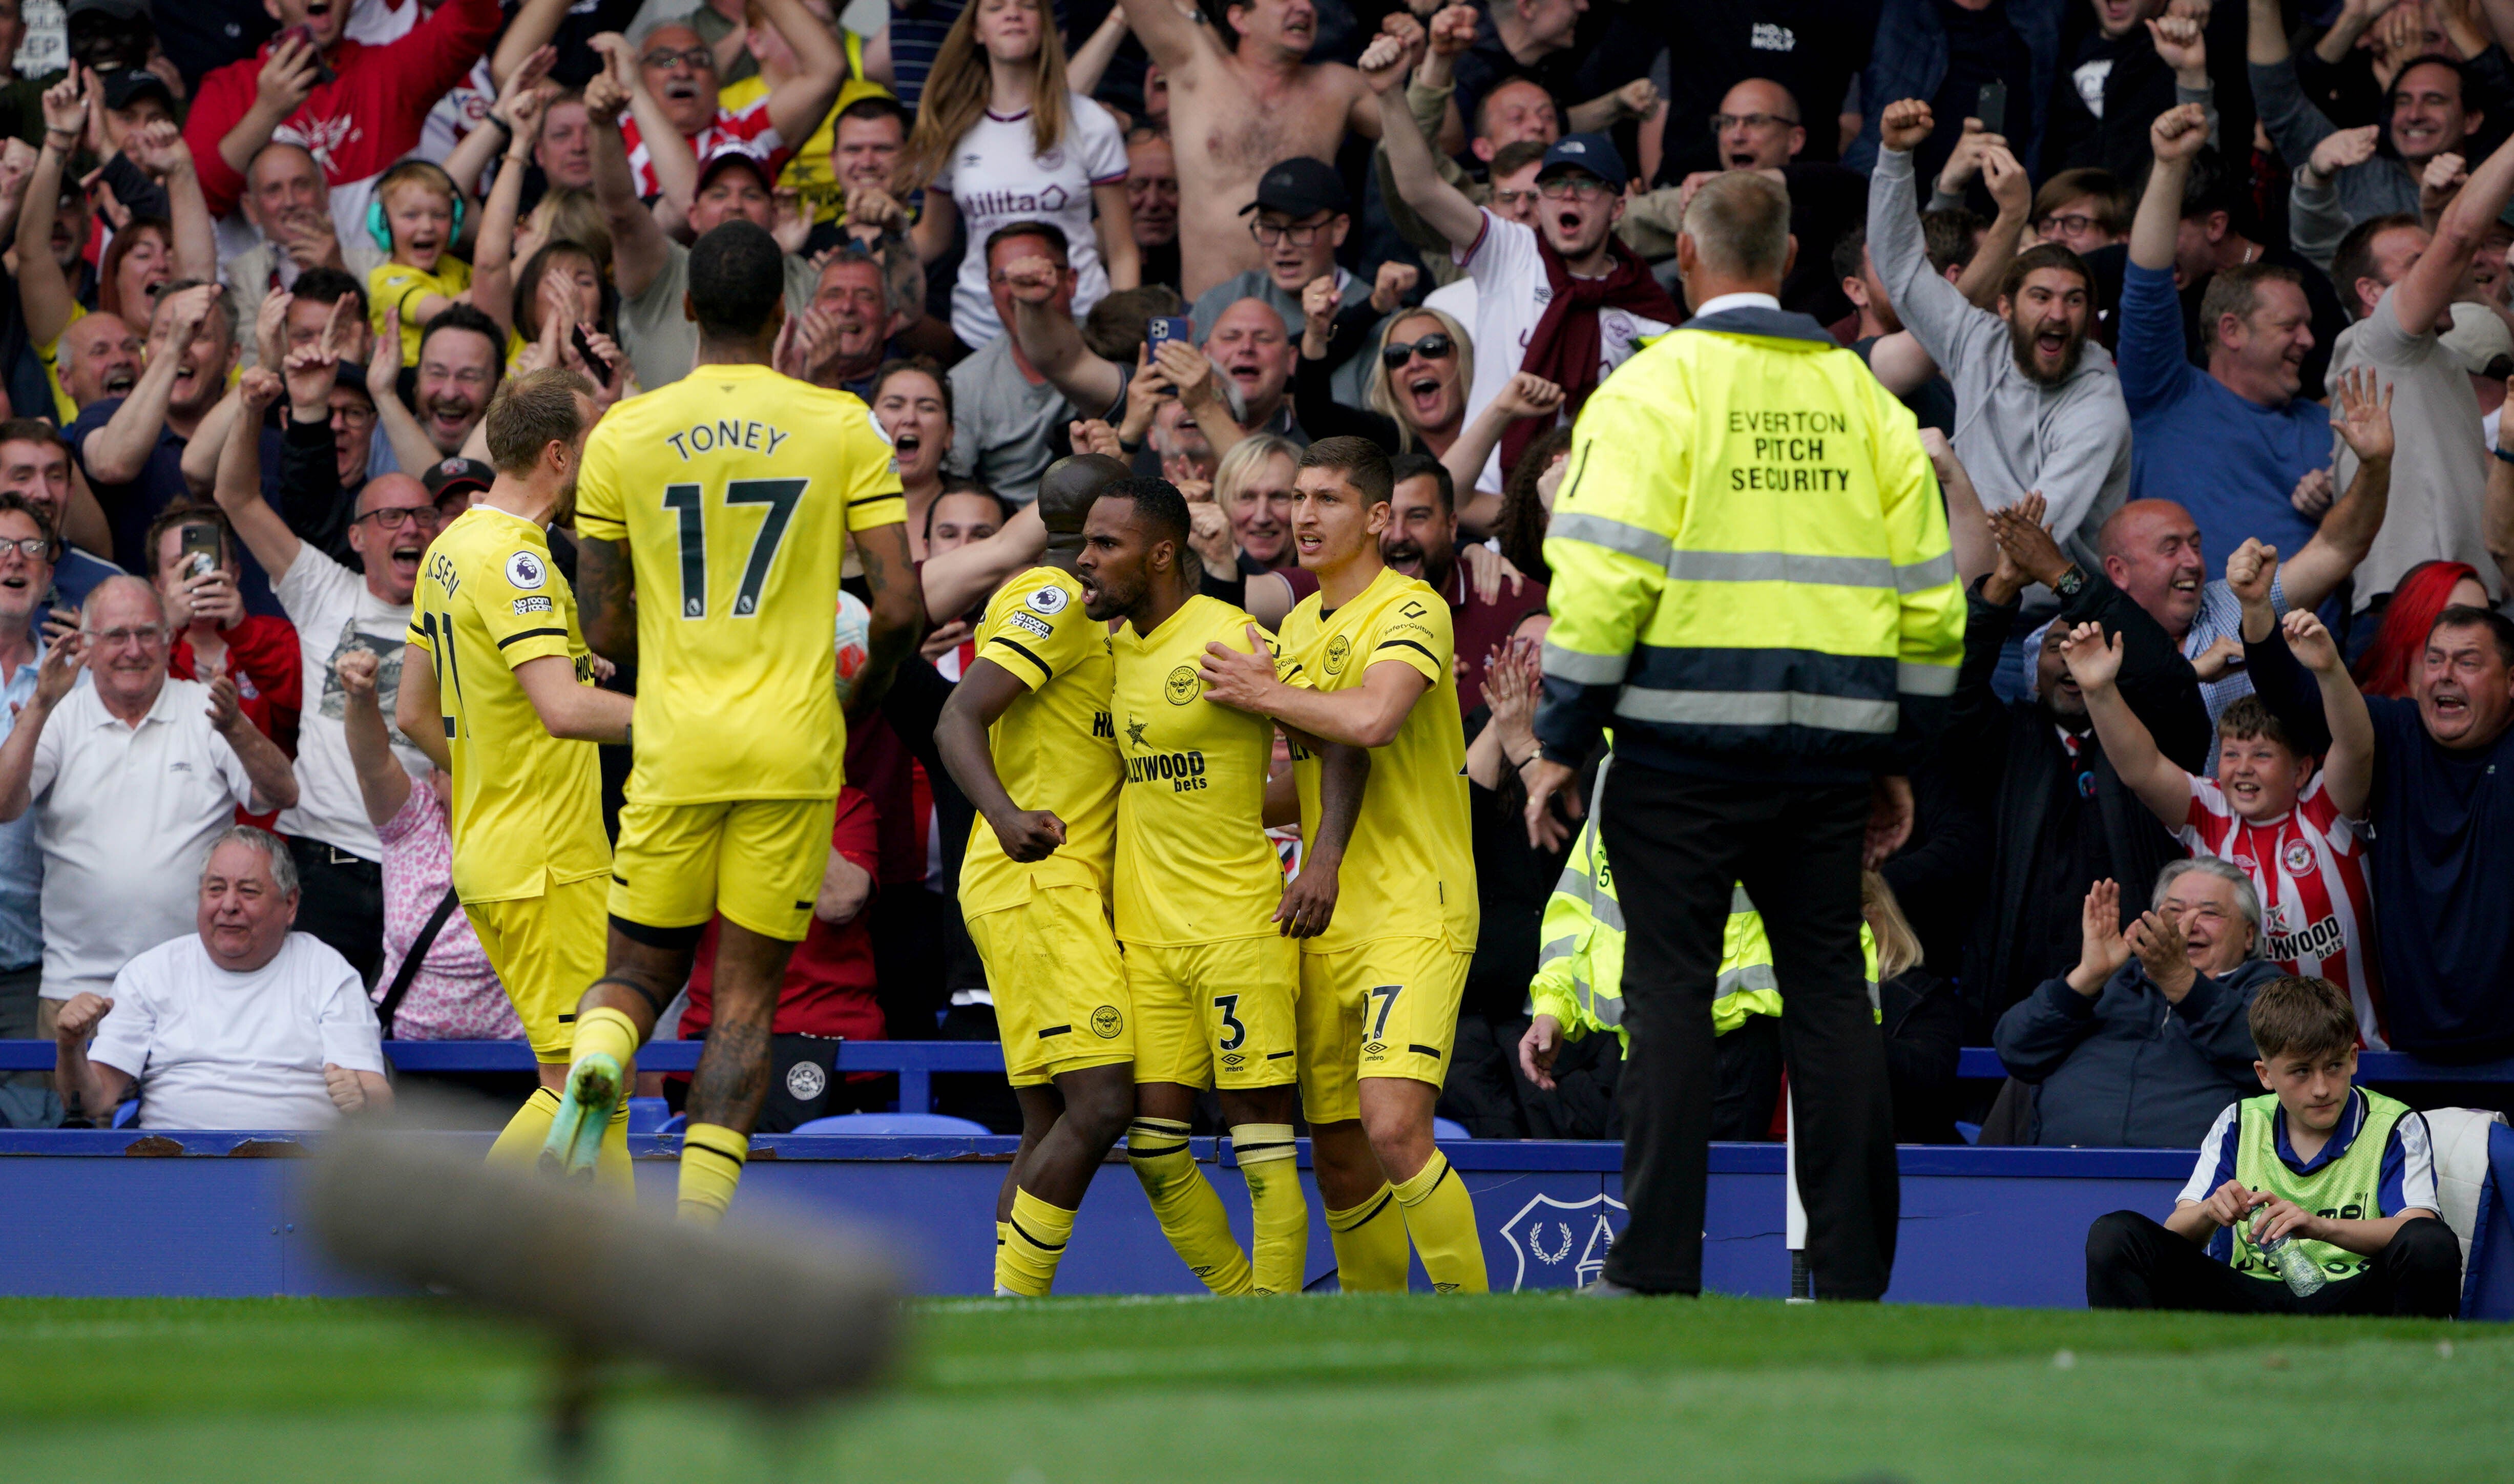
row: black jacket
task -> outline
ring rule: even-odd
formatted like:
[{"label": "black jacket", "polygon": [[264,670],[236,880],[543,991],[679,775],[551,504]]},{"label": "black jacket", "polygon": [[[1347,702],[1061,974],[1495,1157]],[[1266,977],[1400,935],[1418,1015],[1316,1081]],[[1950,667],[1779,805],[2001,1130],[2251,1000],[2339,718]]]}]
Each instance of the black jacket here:
[{"label": "black jacket", "polygon": [[2258,1093],[2248,1015],[2253,993],[2285,971],[2263,960],[2250,960],[2215,980],[2201,974],[2178,1004],[2169,1002],[2134,957],[2089,1000],[2056,976],[2004,1014],[1993,1044],[2014,1077],[2038,1084],[2036,1143],[2048,1146],[2197,1147],[2227,1103]]},{"label": "black jacket", "polygon": [[1957,1142],[1952,1122],[1963,1035],[1963,1009],[1954,983],[1916,967],[1880,984],[1882,1030],[1888,1068],[1897,1143],[1949,1143]]},{"label": "black jacket", "polygon": [[[2120,884],[2125,926],[2143,909],[2163,865],[2185,854],[2113,771],[2091,730],[2079,744],[2092,759],[2092,793],[2081,796],[2051,713],[2038,702],[2002,702],[1989,684],[2017,609],[1985,602],[1976,583],[1971,593],[1966,646],[1947,742],[1956,760],[1991,782],[1993,803],[1986,887],[1963,962],[1967,1027],[1979,1034],[2039,983],[2066,972],[2078,960],[2077,901],[2029,902],[2061,809],[2076,810],[2079,837],[2092,840],[2096,878],[2108,875]],[[2194,671],[2160,625],[2100,575],[2089,575],[2083,590],[2063,608],[2059,622],[2095,622],[2124,636],[2125,656],[2118,688],[2169,757],[2193,772],[2206,761],[2210,731]],[[2063,926],[2048,943],[2028,943],[2020,929],[2037,914]],[[2081,895],[2093,879],[2070,885]]]}]

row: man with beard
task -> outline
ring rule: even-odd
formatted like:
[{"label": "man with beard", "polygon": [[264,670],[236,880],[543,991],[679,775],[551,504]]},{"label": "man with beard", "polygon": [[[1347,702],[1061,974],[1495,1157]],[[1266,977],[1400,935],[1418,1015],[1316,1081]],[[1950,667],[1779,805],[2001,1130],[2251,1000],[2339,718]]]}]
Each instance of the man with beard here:
[{"label": "man with beard", "polygon": [[[1385,35],[1372,43],[1360,60],[1386,123],[1385,150],[1401,198],[1433,228],[1457,245],[1456,258],[1478,285],[1472,342],[1487,351],[1478,359],[1464,414],[1471,422],[1519,371],[1538,375],[1565,392],[1558,418],[1567,422],[1603,378],[1639,350],[1642,341],[1671,328],[1683,315],[1639,256],[1612,235],[1625,208],[1622,190],[1629,173],[1613,143],[1602,134],[1569,134],[1549,147],[1535,177],[1540,197],[1534,229],[1474,204],[1436,174],[1431,148],[1401,116],[1404,102],[1394,87],[1402,70],[1403,46]],[[1515,421],[1485,464],[1476,488],[1497,492],[1527,443],[1555,420],[1525,418]]]},{"label": "man with beard", "polygon": [[[299,797],[276,823],[307,887],[297,926],[333,945],[372,983],[379,971],[383,944],[382,846],[369,818],[347,742],[344,691],[336,671],[340,657],[356,649],[376,654],[378,705],[389,709],[397,698],[402,656],[423,556],[439,526],[438,510],[418,479],[396,472],[369,480],[358,493],[347,541],[363,576],[302,540],[263,497],[260,426],[269,407],[290,392],[277,373],[253,367],[238,381],[243,413],[233,421],[218,465],[215,495],[244,547],[269,576],[285,615],[298,630],[304,664],[297,771]],[[318,349],[292,357],[302,375],[337,376]],[[406,744],[395,751],[413,777],[424,777],[428,759]]]},{"label": "man with beard", "polygon": [[1452,475],[1440,461],[1418,451],[1395,456],[1389,523],[1378,539],[1384,565],[1401,576],[1421,580],[1443,597],[1450,611],[1455,661],[1460,673],[1459,700],[1462,715],[1476,704],[1484,659],[1506,641],[1521,618],[1546,606],[1546,586],[1523,579],[1506,580],[1496,597],[1485,599],[1456,554],[1458,534]]},{"label": "man with beard", "polygon": [[[2002,277],[1995,313],[1977,308],[1929,265],[1914,198],[1912,149],[1929,137],[1933,121],[1928,103],[1907,99],[1886,108],[1883,150],[1871,180],[1867,241],[1874,265],[1901,320],[1951,381],[1964,416],[1953,444],[1986,509],[2007,508],[2032,491],[2043,494],[2053,533],[2090,569],[2094,532],[2128,496],[2131,446],[2129,421],[2117,375],[2104,349],[2087,345],[2093,315],[2091,275],[2074,252],[2048,242],[2016,256]],[[2038,592],[2034,612],[2048,612],[2051,600]]]}]

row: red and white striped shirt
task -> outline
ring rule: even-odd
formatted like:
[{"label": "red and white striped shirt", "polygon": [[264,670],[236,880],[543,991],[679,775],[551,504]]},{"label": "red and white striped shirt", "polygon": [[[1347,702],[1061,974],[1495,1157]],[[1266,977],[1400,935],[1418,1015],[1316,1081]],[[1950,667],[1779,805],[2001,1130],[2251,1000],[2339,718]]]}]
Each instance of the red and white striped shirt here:
[{"label": "red and white striped shirt", "polygon": [[2324,978],[2347,990],[2356,1009],[2363,1045],[2383,1049],[2365,844],[2353,822],[2341,818],[2317,771],[2291,811],[2271,822],[2253,824],[2234,813],[2215,780],[2190,775],[2191,804],[2176,837],[2196,855],[2226,859],[2247,874],[2260,896],[2264,919],[2263,956],[2294,975]]},{"label": "red and white striped shirt", "polygon": [[[713,151],[731,144],[764,160],[767,178],[774,181],[792,152],[770,120],[768,95],[764,94],[740,110],[720,108],[709,126],[689,140],[695,158],[703,164]],[[651,152],[644,143],[634,117],[624,114],[619,122],[639,196],[650,199],[662,189],[653,168]]]}]

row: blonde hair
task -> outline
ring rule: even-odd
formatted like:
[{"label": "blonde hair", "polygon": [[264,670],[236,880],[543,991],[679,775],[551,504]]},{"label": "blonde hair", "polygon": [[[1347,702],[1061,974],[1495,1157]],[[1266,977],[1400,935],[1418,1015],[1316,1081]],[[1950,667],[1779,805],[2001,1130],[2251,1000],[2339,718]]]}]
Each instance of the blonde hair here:
[{"label": "blonde hair", "polygon": [[1863,911],[1876,943],[1878,983],[1883,983],[1900,976],[1920,963],[1924,954],[1918,937],[1901,908],[1892,889],[1879,871],[1863,870],[1861,879]]},{"label": "blonde hair", "polygon": [[[1383,329],[1376,349],[1384,351],[1400,325],[1420,317],[1434,318],[1452,341],[1461,395],[1474,381],[1474,352],[1472,340],[1462,325],[1446,312],[1425,305],[1394,314]],[[1400,453],[1413,449],[1416,431],[1393,386],[1393,373],[1382,355],[1374,354],[1366,387],[1367,406],[1397,423]]]},{"label": "blonde hair", "polygon": [[[985,0],[970,0],[942,43],[924,84],[903,165],[905,190],[929,186],[959,142],[985,115],[991,96],[990,60],[974,36],[977,16]],[[1019,0],[1034,11],[1039,21],[1039,45],[1034,60],[1032,119],[1034,155],[1044,155],[1062,140],[1068,124],[1068,89],[1064,49],[1047,0]]]},{"label": "blonde hair", "polygon": [[1235,504],[1241,489],[1268,460],[1280,458],[1298,467],[1302,450],[1289,439],[1273,433],[1256,433],[1244,437],[1221,457],[1214,477],[1215,500],[1227,513]]}]

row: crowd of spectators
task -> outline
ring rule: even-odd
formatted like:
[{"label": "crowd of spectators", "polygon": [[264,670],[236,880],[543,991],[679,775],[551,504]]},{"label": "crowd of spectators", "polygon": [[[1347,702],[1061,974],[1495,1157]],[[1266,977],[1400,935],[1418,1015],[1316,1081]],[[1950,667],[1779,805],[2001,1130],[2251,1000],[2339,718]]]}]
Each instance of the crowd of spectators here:
[{"label": "crowd of spectators", "polygon": [[[2251,995],[2281,974],[2327,978],[2352,1000],[2364,1045],[2463,1062],[2514,1056],[2514,445],[2498,412],[2514,382],[2514,0],[203,0],[176,20],[141,0],[75,0],[43,31],[0,2],[0,1035],[58,1037],[61,1070],[0,1084],[0,1122],[101,1118],[136,1091],[141,1123],[306,1121],[387,1097],[377,1039],[520,1032],[451,893],[445,778],[389,727],[419,566],[435,532],[488,485],[482,417],[503,377],[550,365],[584,372],[607,406],[690,373],[689,243],[721,221],[753,221],[787,252],[779,371],[861,396],[895,448],[932,628],[875,715],[851,730],[833,855],[777,1023],[782,1063],[863,1037],[993,1039],[990,991],[952,897],[972,818],[931,738],[988,595],[1043,546],[1032,500],[1054,459],[1106,452],[1188,494],[1206,587],[1273,624],[1313,590],[1292,532],[1292,470],[1313,439],[1358,434],[1398,461],[1384,554],[1452,608],[1483,917],[1444,1110],[1483,1136],[1614,1137],[1615,1040],[1591,1037],[1536,1085],[1515,1056],[1573,822],[1532,846],[1520,823],[1546,617],[1544,537],[1582,403],[1628,359],[1688,318],[1676,239],[1705,180],[1751,170],[1787,188],[1796,252],[1778,300],[1854,350],[1923,426],[1971,603],[1953,725],[1914,782],[1918,827],[1871,891],[1897,943],[1879,998],[1904,1137],[2189,1145],[2250,1082]],[[1723,1126],[1754,1138],[1777,1128],[1772,1020],[1752,1013],[1723,1060]],[[2014,1079],[1987,1108],[1959,1100],[1955,1049],[1992,1044]],[[826,1094],[773,1104],[762,1130],[882,1093],[859,1080],[802,1078]],[[943,1079],[959,1110],[1009,1120],[1002,1090]],[[674,1033],[708,1023],[703,955]],[[615,813],[626,749],[604,749]]]}]

